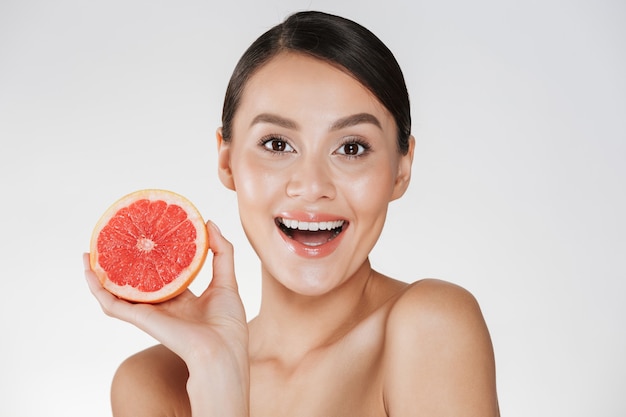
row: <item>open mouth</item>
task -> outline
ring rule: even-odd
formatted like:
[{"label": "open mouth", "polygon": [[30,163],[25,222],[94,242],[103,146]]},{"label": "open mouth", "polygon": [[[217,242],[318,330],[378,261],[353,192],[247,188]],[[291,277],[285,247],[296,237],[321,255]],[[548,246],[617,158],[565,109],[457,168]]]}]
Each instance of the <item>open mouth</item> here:
[{"label": "open mouth", "polygon": [[276,224],[287,237],[304,245],[311,247],[317,247],[331,241],[341,233],[347,225],[347,221],[341,220],[318,222],[308,222],[278,217],[274,220]]}]

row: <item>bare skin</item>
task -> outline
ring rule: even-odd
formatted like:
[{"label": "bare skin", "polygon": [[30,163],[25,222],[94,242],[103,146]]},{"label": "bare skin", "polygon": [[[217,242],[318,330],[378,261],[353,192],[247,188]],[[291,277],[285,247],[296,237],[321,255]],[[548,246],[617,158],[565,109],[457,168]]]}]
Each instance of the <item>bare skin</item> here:
[{"label": "bare skin", "polygon": [[[373,285],[382,287],[359,321],[350,324],[348,329],[334,340],[307,353],[298,361],[282,359],[279,352],[272,355],[260,351],[250,353],[251,416],[360,416],[419,415],[418,410],[430,410],[432,416],[474,415],[479,416],[498,416],[495,392],[495,369],[489,336],[477,304],[471,295],[459,287],[441,281],[427,280],[409,286],[376,274]],[[181,359],[161,344],[137,354],[125,361],[117,371],[112,388],[113,415],[118,416],[192,416],[186,386],[188,375],[187,367]],[[250,324],[251,336],[255,333],[255,321]],[[390,346],[383,346],[385,339]]]},{"label": "bare skin", "polygon": [[[246,322],[234,275],[232,247],[212,223],[208,223],[213,262],[213,282],[198,298],[189,292],[159,305],[128,304],[103,291],[90,270],[86,271],[90,288],[107,314],[134,324],[163,343],[131,357],[120,366],[113,383],[112,398],[114,416],[394,416],[498,416],[494,358],[489,334],[476,300],[466,290],[444,281],[424,280],[409,285],[373,271],[368,256],[383,227],[389,202],[402,196],[409,184],[414,140],[405,156],[397,152],[395,123],[386,109],[357,80],[328,64],[303,55],[283,53],[263,66],[249,81],[235,119],[232,142],[225,142],[218,130],[219,174],[224,185],[237,193],[242,225],[262,264],[262,303],[258,317]],[[317,222],[340,221],[344,225],[332,244],[319,244],[279,226],[282,218]]]}]

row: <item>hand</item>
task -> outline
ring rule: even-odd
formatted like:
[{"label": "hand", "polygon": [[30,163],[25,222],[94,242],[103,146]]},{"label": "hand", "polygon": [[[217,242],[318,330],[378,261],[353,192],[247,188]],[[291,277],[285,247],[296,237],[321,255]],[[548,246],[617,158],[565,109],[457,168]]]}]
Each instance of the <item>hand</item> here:
[{"label": "hand", "polygon": [[198,297],[188,290],[172,299],[159,304],[135,304],[119,299],[104,289],[90,267],[88,253],[84,257],[86,278],[90,289],[107,315],[129,322],[152,336],[183,359],[192,373],[195,366],[199,368],[206,367],[206,361],[225,361],[237,365],[235,370],[246,378],[248,362],[248,331],[244,308],[239,295],[234,273],[233,247],[212,222],[207,222],[210,248],[213,253],[213,277],[209,287]]}]

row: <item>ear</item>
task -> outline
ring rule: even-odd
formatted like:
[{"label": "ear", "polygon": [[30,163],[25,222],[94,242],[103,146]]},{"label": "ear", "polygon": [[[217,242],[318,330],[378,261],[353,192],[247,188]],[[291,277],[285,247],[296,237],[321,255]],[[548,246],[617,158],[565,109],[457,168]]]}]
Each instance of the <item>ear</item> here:
[{"label": "ear", "polygon": [[408,140],[408,151],[405,155],[401,155],[398,165],[398,171],[392,195],[391,201],[395,200],[401,197],[406,191],[410,182],[412,165],[415,145],[415,138],[411,135]]},{"label": "ear", "polygon": [[216,132],[218,159],[218,175],[220,180],[224,186],[231,190],[235,191],[235,186],[230,163],[230,143],[224,140],[222,133],[222,129],[220,126]]}]

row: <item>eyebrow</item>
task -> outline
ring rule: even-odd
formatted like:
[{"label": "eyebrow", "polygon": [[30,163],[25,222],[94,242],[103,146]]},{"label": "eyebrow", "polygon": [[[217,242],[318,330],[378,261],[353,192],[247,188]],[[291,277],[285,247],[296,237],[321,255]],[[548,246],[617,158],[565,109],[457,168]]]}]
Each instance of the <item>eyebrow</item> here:
[{"label": "eyebrow", "polygon": [[285,128],[294,130],[298,130],[298,124],[294,121],[280,116],[275,114],[267,113],[261,113],[254,118],[251,123],[250,126],[260,123],[267,123],[276,125]]},{"label": "eyebrow", "polygon": [[353,115],[347,116],[336,121],[331,125],[331,130],[340,130],[344,128],[355,126],[361,124],[372,124],[382,130],[382,126],[379,120],[373,115],[369,113],[359,113]]},{"label": "eyebrow", "polygon": [[[356,114],[347,116],[339,119],[332,123],[329,130],[334,131],[362,124],[372,124],[382,130],[382,126],[379,120],[373,115],[369,113],[358,113]],[[295,130],[299,130],[299,125],[294,121],[272,113],[261,113],[254,118],[251,123],[250,126],[260,123],[267,123],[276,125],[285,128]]]}]

